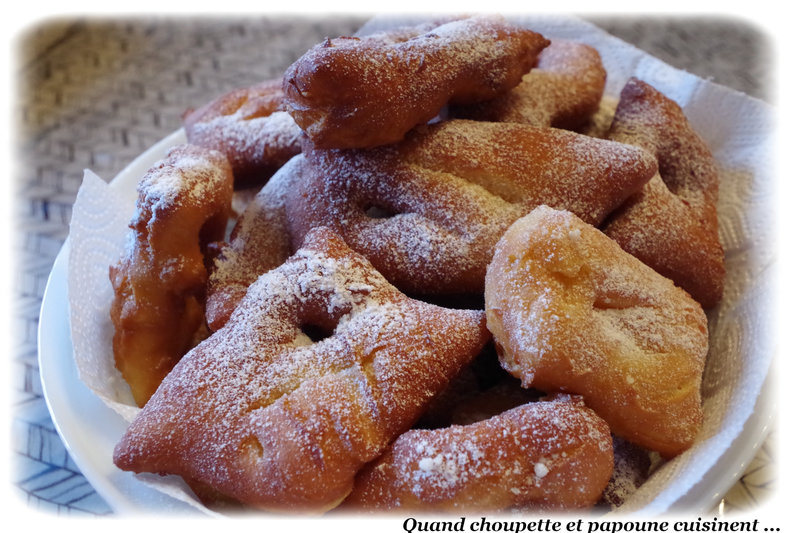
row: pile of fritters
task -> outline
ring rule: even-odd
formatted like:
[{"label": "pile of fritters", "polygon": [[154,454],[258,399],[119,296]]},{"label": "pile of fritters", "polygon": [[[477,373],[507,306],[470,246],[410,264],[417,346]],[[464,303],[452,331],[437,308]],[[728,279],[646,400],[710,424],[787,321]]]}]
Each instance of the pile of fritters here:
[{"label": "pile of fritters", "polygon": [[[114,462],[124,470],[180,475],[206,505],[222,508],[250,507],[279,512],[430,510],[498,511],[619,506],[646,478],[656,455],[666,460],[690,448],[702,423],[700,383],[709,341],[704,309],[715,307],[722,297],[724,263],[717,231],[717,172],[712,156],[676,104],[644,81],[632,78],[622,91],[611,129],[602,136],[586,134],[603,98],[606,74],[598,51],[584,44],[545,36],[497,17],[477,16],[445,19],[361,37],[328,38],[298,59],[280,79],[236,90],[183,115],[187,141],[143,177],[127,253],[112,269],[115,360],[142,409],[114,451]],[[219,222],[229,215],[236,224],[224,237]],[[248,198],[245,208],[234,210],[238,198]]]}]

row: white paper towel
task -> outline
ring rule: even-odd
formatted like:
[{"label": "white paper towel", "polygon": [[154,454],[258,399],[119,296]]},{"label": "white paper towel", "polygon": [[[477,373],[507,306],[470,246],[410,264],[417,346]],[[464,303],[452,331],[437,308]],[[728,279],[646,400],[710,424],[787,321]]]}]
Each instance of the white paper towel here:
[{"label": "white paper towel", "polygon": [[[774,128],[771,108],[763,102],[680,71],[587,23],[571,17],[508,17],[549,37],[572,39],[590,44],[599,50],[608,73],[606,95],[615,100],[629,76],[639,77],[679,103],[695,129],[706,140],[721,168],[719,211],[721,237],[726,253],[727,277],[723,302],[709,315],[710,347],[703,383],[705,421],[699,438],[692,449],[662,466],[617,512],[664,513],[713,468],[728,468],[716,463],[738,435],[752,411],[767,375],[776,346],[770,326],[773,322],[773,277],[775,254],[772,243],[774,227],[772,194],[775,183],[771,150]],[[88,170],[73,210],[70,238],[69,275],[68,279],[71,329],[76,361],[80,376],[97,395],[129,421],[138,411],[124,382],[113,366],[109,312],[112,294],[107,268],[121,255],[136,197],[135,184],[151,164],[165,155],[168,147],[186,140],[180,130],[143,154],[109,185]],[[396,25],[407,20],[381,16],[368,23],[361,33]]]}]

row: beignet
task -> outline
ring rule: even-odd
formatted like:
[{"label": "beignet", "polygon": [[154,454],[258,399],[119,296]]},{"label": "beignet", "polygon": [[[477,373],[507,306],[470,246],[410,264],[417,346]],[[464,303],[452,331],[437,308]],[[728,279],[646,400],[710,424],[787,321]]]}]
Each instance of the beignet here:
[{"label": "beignet", "polygon": [[639,148],[553,128],[542,128],[521,124],[453,120],[418,128],[401,143],[368,150],[326,150],[304,145],[307,167],[300,180],[286,195],[286,212],[293,243],[298,244],[309,229],[322,225],[335,229],[353,249],[366,256],[395,286],[412,294],[483,293],[485,272],[495,244],[511,223],[542,203],[572,211],[589,223],[597,224],[651,177],[657,168],[654,157]]},{"label": "beignet", "polygon": [[171,149],[165,158],[153,165],[137,184],[138,197],[124,254],[117,263],[109,267],[109,276],[114,292],[110,315],[114,327],[113,348],[115,364],[130,387],[137,405],[143,406],[164,377],[185,353],[207,334],[204,317],[206,284],[208,276],[204,263],[207,243],[223,238],[231,203],[233,180],[230,164],[221,153],[192,145],[182,145]]},{"label": "beignet", "polygon": [[541,206],[512,225],[500,241],[487,271],[486,288],[487,325],[494,336],[501,364],[525,386],[549,392],[562,391],[582,395],[589,406],[608,422],[614,434],[670,458],[687,449],[693,443],[702,423],[700,386],[708,344],[707,319],[700,305],[680,288],[627,253],[606,235],[567,212]]},{"label": "beignet", "polygon": [[508,23],[500,17],[477,16],[450,21],[434,28],[425,23],[417,31],[409,30],[401,41],[395,31],[388,40],[385,35],[329,39],[311,49],[286,70],[283,83],[288,112],[319,148],[368,148],[400,141],[409,130],[434,118],[447,103],[471,103],[490,99],[513,88],[534,65],[538,54],[549,43],[541,34]]},{"label": "beignet", "polygon": [[249,87],[236,89],[222,95],[196,109],[187,109],[182,116],[184,129],[189,143],[220,151],[227,157],[232,167],[237,189],[262,186],[274,172],[292,157],[300,152],[300,139],[302,132],[283,106],[282,80],[270,80]]},{"label": "beignet", "polygon": [[508,92],[491,100],[472,105],[451,106],[449,110],[451,116],[476,120],[523,123],[543,127],[553,127],[576,130],[588,122],[591,116],[597,111],[603,96],[606,78],[606,72],[599,54],[594,47],[575,41],[560,39],[550,39],[550,43],[539,55],[536,66],[522,78],[521,83]]},{"label": "beignet", "polygon": [[623,89],[608,138],[642,147],[655,155],[658,160],[659,173],[608,218],[604,232],[620,244],[622,248],[683,288],[706,308],[715,307],[722,298],[725,274],[724,253],[718,234],[717,203],[719,180],[716,164],[706,144],[694,130],[677,104],[643,81],[632,77]]},{"label": "beignet", "polygon": [[409,428],[422,413],[427,403],[479,352],[488,339],[483,311],[446,310],[405,297],[331,231],[320,227],[309,233],[303,247],[282,265],[261,276],[250,288],[226,325],[188,353],[170,373],[127,430],[114,451],[114,463],[123,470],[180,475],[192,484],[200,483],[254,508],[283,511],[323,512],[336,506],[350,492],[357,470],[378,456],[396,436]]},{"label": "beignet", "polygon": [[383,455],[359,473],[353,491],[341,507],[346,510],[376,511],[429,512],[456,511],[484,512],[511,509],[540,509],[559,510],[585,508],[597,502],[611,475],[613,467],[612,438],[607,424],[577,398],[564,395],[552,401],[531,402],[467,426],[455,426],[434,430],[412,430],[401,435]]},{"label": "beignet", "polygon": [[212,258],[210,263],[206,312],[207,323],[211,331],[219,329],[226,323],[235,307],[244,296],[249,286],[262,274],[282,264],[292,253],[285,212],[285,198],[288,190],[296,186],[305,159],[299,154],[286,163],[262,188],[237,220],[228,242],[220,241],[212,243],[210,247]]}]

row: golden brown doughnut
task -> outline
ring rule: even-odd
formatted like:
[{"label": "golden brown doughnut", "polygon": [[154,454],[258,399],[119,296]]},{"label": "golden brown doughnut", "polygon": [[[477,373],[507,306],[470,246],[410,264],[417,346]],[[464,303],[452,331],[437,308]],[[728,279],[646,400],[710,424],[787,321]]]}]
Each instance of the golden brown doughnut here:
[{"label": "golden brown doughnut", "polygon": [[287,191],[295,186],[305,158],[299,154],[286,163],[263,187],[238,219],[232,231],[229,242],[215,242],[209,247],[212,258],[209,274],[206,308],[206,320],[211,331],[215,331],[224,325],[235,307],[244,296],[250,284],[262,274],[283,263],[292,253],[287,226],[284,204]]},{"label": "golden brown doughnut", "polygon": [[292,157],[300,152],[300,139],[302,131],[283,107],[282,80],[269,80],[250,87],[237,89],[224,94],[197,109],[188,109],[183,115],[183,125],[189,143],[217,150],[226,155],[233,169],[236,189],[263,185],[272,174]]},{"label": "golden brown doughnut", "polygon": [[207,274],[204,264],[205,245],[224,236],[231,201],[233,177],[230,166],[222,153],[190,145],[174,147],[164,159],[155,164],[139,182],[136,212],[130,224],[130,235],[124,256],[108,270],[114,293],[110,317],[114,326],[113,348],[115,363],[130,387],[137,405],[143,405],[177,361],[205,334],[204,303]]},{"label": "golden brown doughnut", "polygon": [[314,47],[288,68],[284,75],[283,86],[289,113],[317,146],[323,148],[367,148],[400,141],[409,130],[434,118],[446,103],[472,103],[490,99],[513,88],[534,65],[538,54],[549,42],[538,33],[506,23],[501,17],[476,16],[457,20],[432,28],[427,24],[408,31],[401,38],[394,32],[388,40],[384,33],[372,38],[343,37],[326,41]]},{"label": "golden brown doughnut", "polygon": [[716,306],[722,298],[725,274],[724,253],[718,234],[717,203],[719,182],[717,166],[708,147],[694,130],[677,104],[643,81],[633,78],[625,85],[608,138],[641,146],[655,155],[658,160],[659,173],[610,217],[604,231],[627,251],[687,291],[707,309]]},{"label": "golden brown doughnut", "polygon": [[548,126],[576,130],[585,124],[598,109],[604,93],[606,74],[600,55],[594,47],[574,41],[561,39],[551,39],[550,45],[543,49],[534,68],[523,77],[521,83],[508,92],[491,100],[471,105],[450,107],[450,116],[477,120],[524,123],[544,127]]},{"label": "golden brown doughnut", "polygon": [[343,505],[343,509],[369,511],[465,511],[476,512],[499,511],[511,508],[563,510],[589,507],[597,501],[608,481],[613,467],[612,440],[608,425],[578,399],[563,395],[552,401],[531,402],[469,426],[456,426],[435,430],[412,430],[401,435],[383,455],[359,473],[353,491]]},{"label": "golden brown doughnut", "polygon": [[286,211],[293,242],[296,246],[310,228],[322,225],[335,229],[357,252],[362,253],[397,287],[412,294],[483,292],[485,271],[496,242],[511,223],[542,203],[573,211],[589,223],[597,224],[652,176],[657,166],[653,157],[638,147],[583,136],[569,131],[518,124],[452,120],[417,128],[402,143],[365,150],[325,150],[303,145],[308,169],[286,198]]},{"label": "golden brown doughnut", "polygon": [[489,338],[483,311],[448,310],[407,298],[391,285],[362,257],[350,250],[340,238],[324,227],[310,232],[303,247],[282,265],[261,276],[250,288],[226,325],[189,352],[176,366],[124,434],[114,451],[114,463],[123,470],[176,474],[256,508],[286,511],[323,512],[337,505],[350,492],[355,475],[363,465],[379,456],[395,437],[412,426],[427,404],[479,351]]},{"label": "golden brown doughnut", "polygon": [[513,224],[498,243],[486,277],[487,323],[494,336],[501,364],[525,386],[547,391],[562,391],[583,395],[587,404],[608,422],[613,432],[632,442],[671,458],[692,445],[702,423],[700,386],[708,344],[707,319],[701,307],[687,293],[627,253],[606,235],[567,212],[541,206]]}]

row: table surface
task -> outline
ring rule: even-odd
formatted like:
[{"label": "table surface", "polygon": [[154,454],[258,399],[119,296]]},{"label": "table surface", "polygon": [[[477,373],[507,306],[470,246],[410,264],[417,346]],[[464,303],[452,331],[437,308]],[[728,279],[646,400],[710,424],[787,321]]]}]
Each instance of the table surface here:
[{"label": "table surface", "polygon": [[[52,264],[68,233],[71,210],[85,167],[106,178],[111,178],[144,150],[180,127],[180,116],[187,107],[200,105],[232,88],[280,76],[285,68],[304,51],[326,37],[354,33],[366,19],[357,15],[325,17],[173,18],[80,19],[48,21],[26,29],[16,38],[15,153],[17,160],[14,185],[16,263],[12,309],[16,335],[12,367],[13,392],[12,397],[13,484],[21,506],[47,513],[78,515],[105,515],[113,512],[87,482],[69,456],[55,430],[43,397],[37,359],[37,325],[42,296]],[[591,22],[674,66],[764,100],[771,101],[771,43],[768,33],[743,21],[723,18],[633,18],[585,17]],[[771,495],[774,485],[773,437],[769,437],[741,478],[724,499],[717,512],[728,513],[751,508]]]}]

